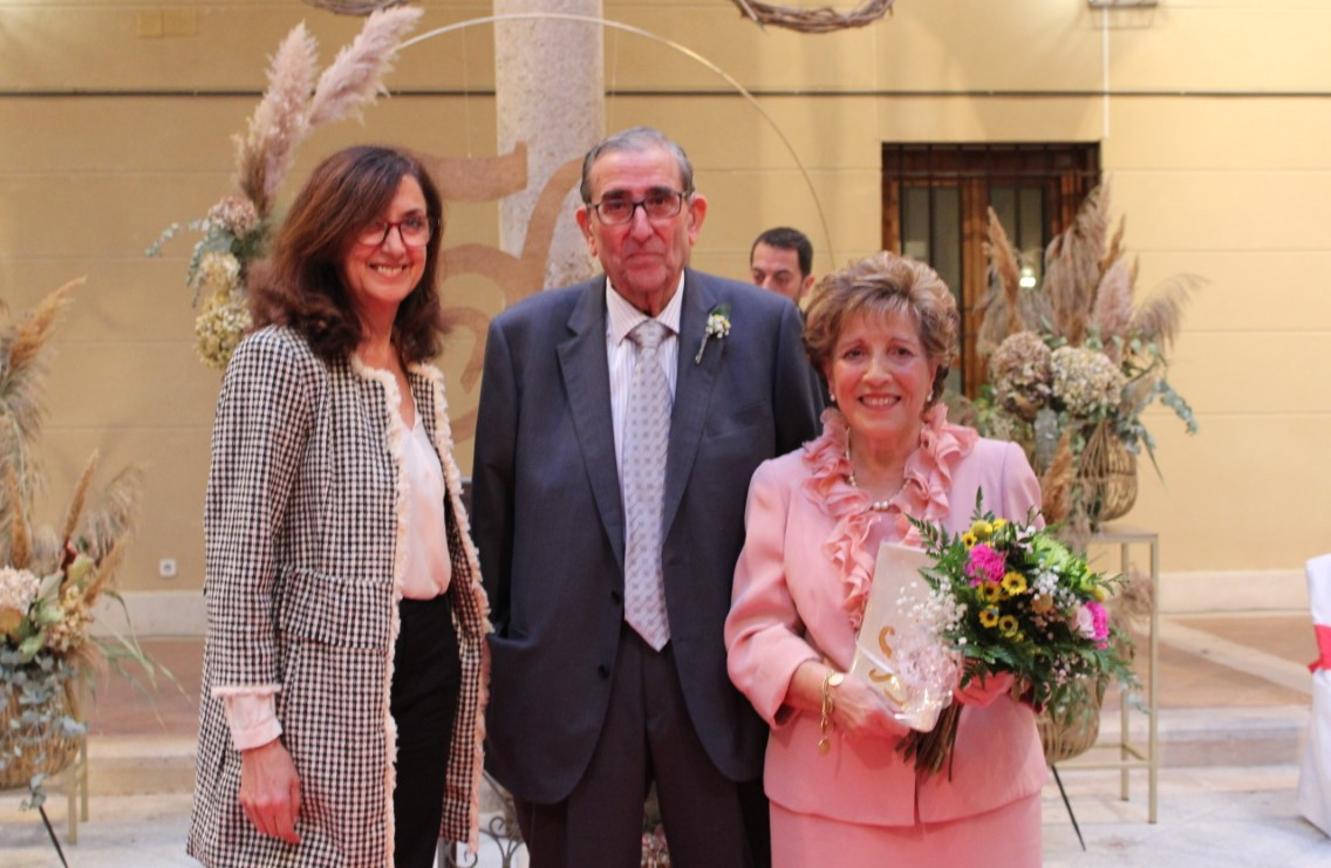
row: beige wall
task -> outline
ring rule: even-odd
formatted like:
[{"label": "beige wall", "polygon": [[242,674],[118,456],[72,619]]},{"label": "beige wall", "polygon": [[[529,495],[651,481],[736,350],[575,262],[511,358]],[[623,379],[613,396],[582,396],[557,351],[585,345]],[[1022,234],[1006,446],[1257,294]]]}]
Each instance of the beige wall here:
[{"label": "beige wall", "polygon": [[[1283,571],[1331,547],[1331,462],[1324,457],[1331,398],[1325,347],[1331,320],[1330,89],[1323,35],[1331,31],[1331,3],[1198,0],[1109,16],[1109,87],[1174,95],[1098,97],[1103,80],[1101,16],[1076,0],[899,0],[893,17],[865,29],[820,38],[754,28],[725,0],[607,3],[606,14],[699,51],[752,89],[815,91],[760,99],[806,167],[830,226],[830,246],[796,162],[757,111],[737,96],[683,94],[727,89],[717,75],[659,43],[617,31],[606,35],[606,86],[621,92],[607,102],[610,128],[646,121],[670,130],[689,149],[713,206],[695,258],[700,268],[741,277],[753,233],[779,221],[811,229],[821,271],[880,245],[879,150],[882,141],[1101,141],[1103,165],[1114,181],[1114,211],[1128,215],[1128,245],[1141,255],[1143,288],[1183,270],[1211,281],[1189,309],[1172,379],[1195,406],[1203,431],[1189,440],[1171,415],[1151,413],[1165,483],[1145,469],[1133,523],[1159,529],[1166,571]],[[291,1],[0,0],[0,116],[0,297],[21,309],[70,276],[90,278],[57,342],[44,447],[52,482],[43,513],[53,519],[86,452],[101,445],[109,466],[138,460],[149,464],[147,505],[123,584],[137,590],[189,590],[201,584],[201,505],[216,376],[194,361],[188,293],[181,283],[190,240],[176,242],[162,260],[144,260],[142,250],[169,221],[200,215],[230,184],[229,134],[240,127],[255,97],[154,95],[158,90],[256,91],[267,56],[290,26],[304,18],[320,40],[325,61],[358,24]],[[411,48],[390,86],[483,92],[472,96],[402,96],[370,109],[364,122],[318,131],[303,147],[293,180],[331,150],[357,140],[397,141],[441,156],[494,155],[490,28],[476,27]],[[453,203],[446,243],[496,244],[496,209],[492,203]],[[461,378],[477,337],[463,329],[443,357],[456,418],[474,408],[477,385]],[[503,305],[499,288],[482,277],[453,278],[444,289],[453,302],[491,314]],[[489,13],[486,4],[428,2],[427,27]],[[178,579],[156,577],[161,557],[178,558]],[[458,455],[469,466],[471,443],[464,441]]]}]

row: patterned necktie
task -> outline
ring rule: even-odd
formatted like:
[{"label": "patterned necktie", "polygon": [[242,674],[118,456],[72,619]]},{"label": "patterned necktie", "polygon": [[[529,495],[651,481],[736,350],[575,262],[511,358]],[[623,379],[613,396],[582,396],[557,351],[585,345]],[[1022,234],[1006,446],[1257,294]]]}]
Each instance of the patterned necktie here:
[{"label": "patterned necktie", "polygon": [[623,477],[627,530],[625,561],[625,620],[653,649],[660,651],[669,639],[670,633],[663,586],[661,551],[663,497],[672,401],[665,372],[658,357],[658,347],[668,333],[667,328],[655,319],[648,319],[636,326],[628,335],[638,348],[635,366],[629,384],[624,435]]}]

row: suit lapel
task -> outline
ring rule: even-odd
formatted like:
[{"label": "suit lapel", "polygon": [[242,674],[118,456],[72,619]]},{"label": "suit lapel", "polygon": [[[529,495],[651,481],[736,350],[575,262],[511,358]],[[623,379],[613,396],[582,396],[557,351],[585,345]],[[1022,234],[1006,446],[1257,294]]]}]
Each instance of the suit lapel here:
[{"label": "suit lapel", "polygon": [[573,423],[599,514],[619,565],[623,567],[625,534],[610,404],[610,388],[605,335],[604,278],[592,282],[582,294],[568,322],[571,336],[557,347],[557,351]]},{"label": "suit lapel", "polygon": [[694,363],[705,332],[708,315],[717,301],[708,283],[695,272],[687,269],[686,274],[678,353],[678,368],[667,461],[663,511],[663,530],[667,535],[683,497],[700,442],[712,391],[725,349],[725,340],[708,339],[701,361]]}]

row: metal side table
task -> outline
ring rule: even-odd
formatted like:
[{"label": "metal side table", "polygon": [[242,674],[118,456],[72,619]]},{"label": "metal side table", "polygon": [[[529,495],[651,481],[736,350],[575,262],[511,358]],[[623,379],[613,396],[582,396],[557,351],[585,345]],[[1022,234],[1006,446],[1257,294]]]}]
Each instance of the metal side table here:
[{"label": "metal side table", "polygon": [[1120,695],[1120,719],[1117,740],[1097,741],[1092,751],[1118,748],[1119,759],[1105,760],[1088,756],[1060,763],[1059,769],[1120,770],[1120,798],[1125,801],[1129,800],[1131,770],[1146,769],[1148,782],[1148,823],[1156,824],[1158,816],[1158,779],[1159,757],[1157,700],[1158,692],[1159,550],[1158,533],[1117,525],[1109,525],[1091,536],[1087,550],[1093,555],[1096,548],[1117,546],[1119,550],[1119,570],[1128,576],[1132,563],[1131,555],[1133,546],[1148,546],[1152,605],[1150,610],[1144,712],[1147,716],[1148,734],[1145,746],[1133,742],[1130,729],[1130,710],[1126,695]]}]

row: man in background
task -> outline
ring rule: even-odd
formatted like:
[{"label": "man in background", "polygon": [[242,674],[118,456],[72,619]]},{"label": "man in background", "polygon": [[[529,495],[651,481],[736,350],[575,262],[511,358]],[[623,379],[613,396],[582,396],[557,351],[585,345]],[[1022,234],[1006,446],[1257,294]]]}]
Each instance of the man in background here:
[{"label": "man in background", "polygon": [[750,262],[752,282],[762,288],[786,297],[798,306],[806,293],[813,286],[812,262],[813,252],[811,242],[805,234],[796,229],[782,226],[769,229],[758,236],[751,247]]},{"label": "man in background", "polygon": [[[798,309],[802,300],[814,283],[814,277],[811,272],[813,252],[809,238],[797,229],[782,226],[768,229],[758,236],[751,247],[750,259],[751,277],[753,283],[764,289],[790,299]],[[810,366],[810,377],[819,412],[827,403],[827,389],[822,373]]]}]

